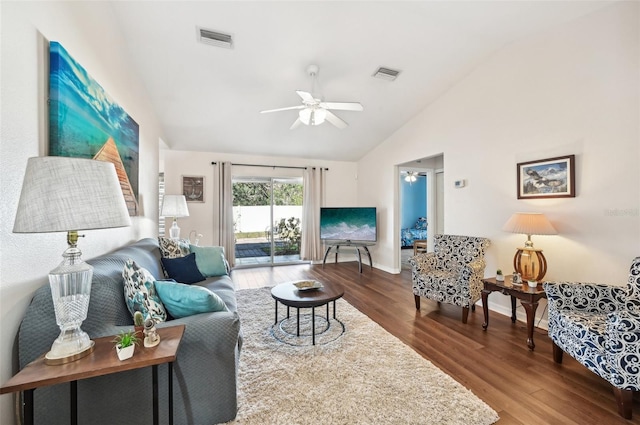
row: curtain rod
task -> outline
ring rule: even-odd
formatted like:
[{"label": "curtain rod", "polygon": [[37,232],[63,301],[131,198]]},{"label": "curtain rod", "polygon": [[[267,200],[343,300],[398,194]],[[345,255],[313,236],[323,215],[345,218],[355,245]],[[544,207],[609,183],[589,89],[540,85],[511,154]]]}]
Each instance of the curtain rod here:
[{"label": "curtain rod", "polygon": [[[246,166],[257,167],[276,168],[297,169],[306,169],[310,167],[290,166],[266,165],[254,164],[252,164],[232,163],[231,165],[236,166]],[[214,165],[217,165],[217,162],[213,162],[210,164]],[[325,172],[326,171],[330,170],[328,168],[324,168]],[[312,167],[310,168],[314,169],[317,167]]]}]

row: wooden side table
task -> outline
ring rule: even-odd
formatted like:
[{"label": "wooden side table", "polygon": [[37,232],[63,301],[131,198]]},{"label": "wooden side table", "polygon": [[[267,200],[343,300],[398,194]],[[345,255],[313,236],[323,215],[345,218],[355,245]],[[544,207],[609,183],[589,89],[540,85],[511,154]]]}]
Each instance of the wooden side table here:
[{"label": "wooden side table", "polygon": [[153,425],[159,424],[158,387],[158,365],[168,363],[169,424],[173,424],[173,365],[185,328],[185,324],[157,329],[161,339],[160,344],[154,347],[147,348],[143,346],[136,347],[134,356],[124,361],[119,360],[115,351],[113,342],[114,336],[103,337],[94,339],[95,347],[92,353],[76,361],[62,365],[45,365],[43,355],[27,365],[0,388],[0,394],[24,391],[24,425],[33,425],[34,420],[33,401],[33,393],[35,389],[42,387],[69,382],[71,394],[71,414],[70,423],[74,425],[78,424],[77,411],[77,381],[84,379],[152,366],[153,406]]},{"label": "wooden side table", "polygon": [[483,279],[484,288],[481,294],[482,298],[484,318],[483,329],[486,330],[489,322],[488,305],[488,296],[491,292],[498,291],[505,295],[511,296],[512,317],[511,315],[512,324],[516,322],[516,298],[520,300],[526,312],[527,322],[527,345],[532,352],[535,347],[533,339],[533,333],[536,309],[541,298],[546,298],[546,295],[540,283],[535,287],[530,287],[526,282],[520,285],[514,285],[512,282],[512,275],[506,276],[504,281],[496,281],[495,277]]},{"label": "wooden side table", "polygon": [[414,240],[413,249],[414,247],[414,257],[419,252],[427,252],[427,240]]}]

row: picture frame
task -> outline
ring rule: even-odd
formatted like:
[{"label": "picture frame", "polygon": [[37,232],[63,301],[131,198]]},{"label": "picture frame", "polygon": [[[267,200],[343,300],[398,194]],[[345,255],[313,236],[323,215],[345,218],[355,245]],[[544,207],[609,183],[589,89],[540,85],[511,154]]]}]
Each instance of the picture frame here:
[{"label": "picture frame", "polygon": [[187,202],[190,202],[205,203],[204,192],[205,187],[204,183],[205,177],[203,176],[186,176],[182,175],[182,190]]},{"label": "picture frame", "polygon": [[559,198],[575,197],[575,155],[564,156],[519,163],[517,165],[517,199],[524,199]]},{"label": "picture frame", "polygon": [[48,106],[49,155],[99,160],[113,163],[120,180],[123,194],[130,216],[137,216],[139,212],[138,198],[139,190],[139,125],[104,89],[87,71],[59,42],[51,41],[49,45],[49,91]]}]

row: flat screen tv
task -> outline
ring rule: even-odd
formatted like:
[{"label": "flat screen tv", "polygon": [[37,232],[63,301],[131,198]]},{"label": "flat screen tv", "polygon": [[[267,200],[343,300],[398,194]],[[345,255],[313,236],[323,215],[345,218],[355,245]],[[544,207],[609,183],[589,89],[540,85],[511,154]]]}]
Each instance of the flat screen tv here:
[{"label": "flat screen tv", "polygon": [[329,242],[359,242],[361,243],[377,241],[377,230],[376,207],[323,207],[320,211],[320,234],[321,240]]}]

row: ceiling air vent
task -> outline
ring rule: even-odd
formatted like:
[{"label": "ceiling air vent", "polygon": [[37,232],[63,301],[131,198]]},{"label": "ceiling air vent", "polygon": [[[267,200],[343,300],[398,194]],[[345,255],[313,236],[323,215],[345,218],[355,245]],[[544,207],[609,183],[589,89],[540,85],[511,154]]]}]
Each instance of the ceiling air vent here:
[{"label": "ceiling air vent", "polygon": [[392,81],[396,79],[400,72],[401,71],[394,70],[389,68],[381,67],[373,74],[374,77],[387,80]]},{"label": "ceiling air vent", "polygon": [[197,27],[197,36],[199,42],[220,47],[229,48],[229,49],[233,48],[233,44],[232,35]]}]

